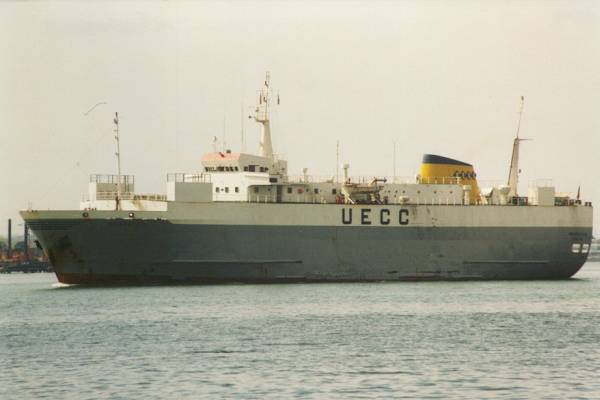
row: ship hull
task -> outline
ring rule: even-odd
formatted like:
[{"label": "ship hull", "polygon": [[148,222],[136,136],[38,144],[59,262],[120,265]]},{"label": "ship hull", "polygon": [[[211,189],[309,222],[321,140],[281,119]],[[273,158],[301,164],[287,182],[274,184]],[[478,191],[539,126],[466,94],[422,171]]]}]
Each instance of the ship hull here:
[{"label": "ship hull", "polygon": [[241,218],[242,223],[214,224],[209,219],[192,221],[163,218],[51,218],[61,215],[23,215],[51,260],[59,282],[73,284],[205,284],[238,282],[253,283],[461,280],[516,280],[565,279],[574,275],[586,261],[587,253],[572,251],[573,243],[590,243],[592,227],[581,223],[588,216],[576,214],[571,225],[564,215],[560,226],[481,226],[472,223],[461,226],[444,226],[419,223],[415,215],[424,211],[408,210],[413,226],[400,226],[327,224],[327,217],[321,225],[250,223],[252,219]]}]

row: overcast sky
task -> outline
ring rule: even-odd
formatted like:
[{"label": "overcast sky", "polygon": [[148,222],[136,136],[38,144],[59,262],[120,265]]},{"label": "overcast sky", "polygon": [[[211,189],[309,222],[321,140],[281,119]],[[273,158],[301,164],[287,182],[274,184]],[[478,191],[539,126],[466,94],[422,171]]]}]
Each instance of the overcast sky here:
[{"label": "overcast sky", "polygon": [[[241,2],[102,2],[0,2],[0,168],[3,173],[0,196],[0,235],[4,235],[7,217],[17,218],[19,208],[77,208],[90,173],[115,173],[114,140],[111,134],[113,112],[121,114],[123,172],[136,175],[137,192],[165,192],[165,173],[199,171],[201,154],[211,151],[213,135],[222,138],[225,124],[226,146],[239,151],[241,138],[241,107],[251,107],[266,70],[271,71],[272,85],[280,94],[281,106],[273,112],[273,149],[288,160],[291,174],[300,174],[303,166],[316,175],[334,175],[336,140],[340,142],[342,162],[349,162],[352,175],[393,175],[393,142],[397,143],[397,175],[410,176],[417,173],[423,152],[439,154],[473,163],[481,180],[502,182],[507,179],[512,141],[516,130],[520,95],[526,99],[520,134],[534,140],[521,145],[521,192],[525,195],[530,181],[551,178],[559,191],[575,193],[580,184],[583,198],[600,204],[600,1],[555,1]],[[249,151],[258,151],[259,126],[245,118],[245,129]],[[97,102],[107,102],[83,116]]]}]

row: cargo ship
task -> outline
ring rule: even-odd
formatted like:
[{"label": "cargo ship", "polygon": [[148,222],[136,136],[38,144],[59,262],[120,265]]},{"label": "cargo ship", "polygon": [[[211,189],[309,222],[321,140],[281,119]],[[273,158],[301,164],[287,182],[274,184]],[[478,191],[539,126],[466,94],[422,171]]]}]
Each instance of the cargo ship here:
[{"label": "cargo ship", "polygon": [[[24,210],[20,214],[38,239],[38,243],[48,257],[60,282],[71,284],[175,284],[397,281],[449,280],[510,280],[565,279],[574,275],[586,261],[592,237],[592,204],[559,193],[549,184],[530,187],[527,197],[518,194],[520,130],[516,130],[507,184],[481,189],[473,164],[430,153],[423,156],[419,175],[410,179],[372,177],[368,179],[350,177],[348,164],[343,165],[343,175],[319,180],[306,173],[296,179],[288,174],[287,162],[274,154],[271,137],[270,110],[276,105],[267,73],[252,117],[262,128],[258,154],[215,149],[203,157],[199,171],[167,174],[165,194],[137,194],[133,175],[121,175],[119,150],[117,175],[91,175],[88,196],[76,210]],[[115,113],[114,123],[118,149],[119,123]]]}]

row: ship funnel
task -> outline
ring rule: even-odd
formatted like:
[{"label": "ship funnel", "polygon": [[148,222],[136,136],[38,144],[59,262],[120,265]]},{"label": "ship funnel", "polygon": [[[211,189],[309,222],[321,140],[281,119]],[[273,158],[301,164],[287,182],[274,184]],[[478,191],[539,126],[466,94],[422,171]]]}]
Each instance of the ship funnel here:
[{"label": "ship funnel", "polygon": [[476,204],[480,201],[480,190],[477,183],[477,177],[473,165],[457,160],[437,155],[429,154],[425,154],[423,157],[420,172],[419,183],[424,184],[458,184],[469,187],[469,203]]}]

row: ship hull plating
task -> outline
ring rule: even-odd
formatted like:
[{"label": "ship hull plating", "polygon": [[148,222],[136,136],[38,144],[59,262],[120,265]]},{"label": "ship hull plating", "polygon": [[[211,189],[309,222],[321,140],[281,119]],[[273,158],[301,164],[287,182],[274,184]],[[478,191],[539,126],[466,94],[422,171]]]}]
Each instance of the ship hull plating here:
[{"label": "ship hull plating", "polygon": [[590,243],[591,228],[577,226],[545,227],[527,227],[335,226],[227,225],[172,223],[167,220],[126,219],[27,219],[50,259],[60,282],[71,284],[200,284],[240,282],[253,283],[457,280],[505,280],[566,279],[575,274],[585,262],[586,253],[572,251],[573,242]]}]

